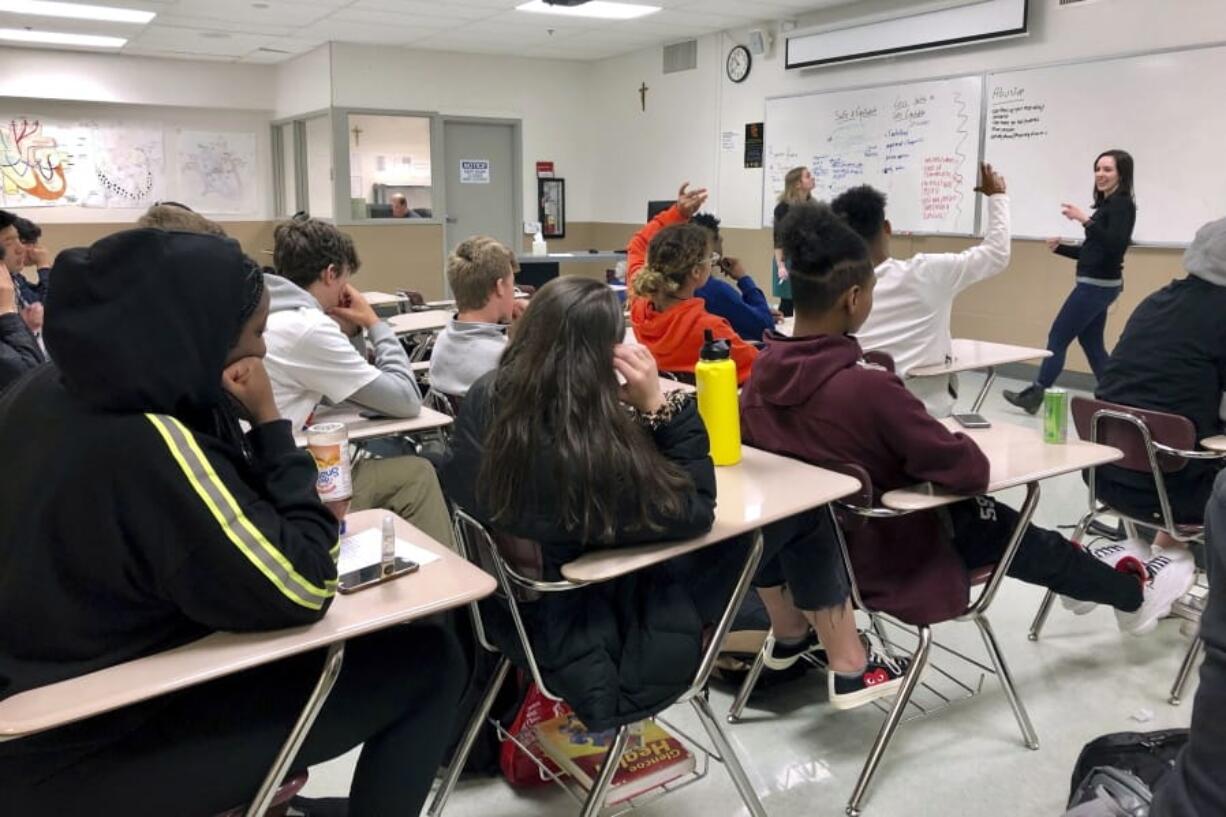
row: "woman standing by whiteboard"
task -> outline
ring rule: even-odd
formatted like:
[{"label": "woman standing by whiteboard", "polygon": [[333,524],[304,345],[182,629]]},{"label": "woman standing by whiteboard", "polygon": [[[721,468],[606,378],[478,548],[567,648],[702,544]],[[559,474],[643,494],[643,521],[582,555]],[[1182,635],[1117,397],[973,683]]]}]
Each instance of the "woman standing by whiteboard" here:
[{"label": "woman standing by whiteboard", "polygon": [[1109,357],[1103,338],[1108,309],[1123,289],[1122,271],[1124,255],[1130,244],[1136,217],[1136,207],[1133,188],[1134,159],[1124,150],[1113,149],[1100,154],[1094,165],[1095,182],[1093,214],[1089,215],[1075,205],[1064,203],[1061,209],[1064,216],[1085,226],[1085,240],[1080,246],[1063,244],[1059,238],[1048,238],[1048,246],[1055,253],[1077,261],[1075,287],[1064,303],[1050,330],[1047,348],[1053,355],[1043,361],[1036,382],[1020,392],[1004,391],[1004,399],[1034,415],[1042,403],[1044,390],[1052,386],[1063,369],[1067,349],[1074,339],[1078,340],[1097,379]]},{"label": "woman standing by whiteboard", "polygon": [[789,318],[793,314],[790,284],[787,281],[787,272],[780,247],[778,227],[791,206],[812,201],[812,192],[816,185],[816,181],[808,167],[795,167],[786,174],[784,189],[780,196],[773,215],[774,233],[774,259],[772,263],[772,294],[780,298],[780,311]]}]

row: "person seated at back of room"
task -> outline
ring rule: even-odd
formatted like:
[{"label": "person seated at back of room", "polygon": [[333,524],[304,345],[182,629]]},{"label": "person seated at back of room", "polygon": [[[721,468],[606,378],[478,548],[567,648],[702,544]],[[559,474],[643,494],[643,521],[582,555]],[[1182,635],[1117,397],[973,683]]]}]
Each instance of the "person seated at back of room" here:
[{"label": "person seated at back of room", "polygon": [[[869,472],[875,495],[927,481],[951,493],[973,497],[936,512],[918,512],[894,519],[874,520],[850,534],[850,551],[867,604],[880,603],[912,623],[948,620],[964,612],[968,601],[969,571],[999,562],[1019,516],[1014,509],[985,495],[989,480],[989,461],[969,436],[952,432],[926,412],[923,402],[906,390],[899,376],[865,362],[854,335],[872,311],[875,277],[869,247],[827,207],[816,206],[790,211],[780,228],[797,315],[792,339],[772,333],[742,394],[742,430],[747,444],[817,464],[855,463]],[[1191,564],[1125,559],[1112,568],[1057,533],[1029,524],[1008,575],[1083,601],[1111,604],[1123,631],[1138,634],[1150,631],[1195,580]]]},{"label": "person seated at back of room", "polygon": [[957,390],[954,376],[907,378],[908,373],[916,367],[948,363],[951,352],[951,313],[954,299],[969,286],[1003,272],[1009,264],[1011,248],[1009,199],[1004,178],[985,163],[980,169],[980,185],[974,189],[988,197],[988,222],[983,242],[960,253],[919,253],[904,261],[890,257],[891,224],[886,218],[886,195],[866,185],[849,189],[832,201],[830,207],[854,229],[868,245],[877,278],[872,312],[856,337],[864,351],[883,351],[893,358],[896,371],[910,391],[921,399],[936,418],[951,415]]},{"label": "person seated at back of room", "polygon": [[401,193],[395,193],[390,197],[391,213],[392,218],[411,218],[415,216],[410,209],[406,196]]},{"label": "person seated at back of room", "polygon": [[[0,272],[0,393],[27,372],[43,364],[45,360],[37,340],[18,312],[18,294],[13,277]],[[0,243],[0,263],[4,258],[6,251],[4,245]]]},{"label": "person seated at back of room", "polygon": [[[1145,298],[1132,313],[1096,387],[1096,398],[1132,407],[1179,414],[1193,422],[1198,440],[1222,434],[1226,404],[1226,218],[1203,225],[1182,258],[1187,277],[1176,280]],[[1099,498],[1131,516],[1160,523],[1163,515],[1152,476],[1108,465],[1097,469],[1096,488]],[[1192,461],[1176,472],[1163,475],[1176,524],[1200,524],[1223,460]],[[1103,545],[1104,557],[1149,556],[1150,546],[1131,540]],[[1174,559],[1189,558],[1188,550],[1163,532],[1155,539],[1156,553]]]},{"label": "person seated at back of room", "polygon": [[720,219],[710,213],[697,213],[691,221],[712,233],[714,252],[721,257],[717,263],[718,271],[735,281],[735,287],[719,278],[713,273],[706,284],[695,292],[696,297],[701,297],[708,312],[726,318],[743,340],[753,343],[761,342],[766,331],[773,328],[783,318],[782,314],[771,308],[763,292],[738,258],[724,256],[723,237],[720,231]]},{"label": "person seated at back of room", "polygon": [[4,247],[3,263],[16,291],[18,312],[30,331],[37,337],[41,332],[44,319],[44,308],[41,302],[28,300],[26,293],[30,285],[21,272],[26,265],[26,249],[21,240],[18,224],[24,220],[13,213],[5,210],[0,210],[0,246]]},{"label": "person seated at back of room", "polygon": [[[694,224],[679,223],[663,226],[659,216],[632,238],[628,248],[627,267],[627,285],[633,296],[629,310],[635,338],[650,350],[661,370],[676,373],[692,374],[699,359],[706,329],[716,338],[728,341],[738,373],[738,382],[745,382],[758,349],[744,342],[726,319],[707,311],[703,300],[694,294],[710,280],[715,257],[714,243],[709,231]],[[674,209],[678,216],[689,219],[700,209],[707,196],[704,189],[689,191],[687,182],[680,189]]]},{"label": "person seated at back of room", "polygon": [[[0,398],[0,439],[8,464],[0,483],[0,699],[177,647],[218,631],[261,631],[308,625],[325,616],[336,588],[337,517],[317,497],[312,457],[294,445],[290,424],[279,417],[261,360],[268,299],[260,272],[232,240],[138,228],[59,254],[48,304],[47,343],[56,359]],[[0,746],[0,783],[6,814],[210,817],[250,800],[316,684],[324,656],[316,650]],[[350,817],[416,813],[425,800],[453,724],[465,673],[459,646],[440,625],[397,627],[349,641],[339,678],[291,767],[297,771],[363,747],[350,791]],[[239,416],[251,423],[250,433],[240,431]]]},{"label": "person seated at back of room", "polygon": [[23,251],[23,271],[34,268],[34,279],[26,278],[27,273],[20,275],[18,283],[21,288],[24,301],[28,304],[41,303],[46,295],[52,258],[51,253],[41,244],[42,228],[26,218],[18,217],[15,224]]},{"label": "person seated at back of room", "polygon": [[476,380],[496,368],[507,342],[508,325],[523,311],[527,302],[515,299],[515,275],[519,268],[514,253],[495,239],[478,235],[459,244],[447,261],[447,280],[455,298],[457,312],[439,334],[432,349],[429,373],[431,388],[450,397],[463,398]]},{"label": "person seated at back of room", "polygon": [[[495,371],[476,381],[463,404],[452,436],[453,457],[441,471],[451,501],[494,530],[541,543],[545,580],[558,580],[560,567],[590,550],[698,536],[713,526],[716,484],[707,435],[691,393],[662,394],[654,360],[644,347],[624,344],[622,305],[606,284],[576,276],[553,279],[535,293]],[[548,593],[523,608],[533,647],[549,687],[568,701],[588,728],[597,731],[649,717],[672,703],[689,686],[699,661],[704,623],[714,621],[727,603],[746,554],[747,542],[734,539],[613,581],[565,593]],[[500,647],[512,655],[520,653],[510,628],[493,623],[490,631]]]},{"label": "person seated at back of room", "polygon": [[[278,225],[274,233],[274,274],[266,275],[271,301],[267,335],[267,367],[279,409],[296,430],[306,428],[322,399],[334,404],[346,403],[389,417],[414,418],[421,412],[421,398],[408,357],[392,329],[380,319],[350,280],[361,264],[351,238],[334,226],[318,219],[296,217]],[[450,520],[433,467],[427,460],[414,456],[393,456],[379,459],[361,458],[353,464],[353,509],[385,508],[398,514],[440,542],[451,545],[454,540]],[[366,361],[366,338],[374,344],[374,363]]]}]

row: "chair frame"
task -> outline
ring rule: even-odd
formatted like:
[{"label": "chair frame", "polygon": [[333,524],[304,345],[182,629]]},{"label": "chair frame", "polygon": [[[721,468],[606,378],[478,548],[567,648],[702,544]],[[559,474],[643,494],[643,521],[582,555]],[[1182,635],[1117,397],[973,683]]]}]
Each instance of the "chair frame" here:
[{"label": "chair frame", "polygon": [[[541,694],[550,700],[561,701],[561,697],[549,689],[542,676],[520,609],[520,595],[567,592],[583,588],[591,583],[566,580],[546,581],[525,576],[504,557],[489,530],[479,521],[458,507],[452,515],[456,541],[464,557],[481,566],[481,556],[488,557],[499,584],[499,597],[506,601],[528,669]],[[714,667],[719,649],[749,588],[762,554],[762,532],[758,529],[728,604],[722,614],[689,688],[675,702],[690,703],[716,749],[712,756],[725,766],[749,814],[753,817],[765,817],[765,812],[735,751],[719,724],[705,696],[706,683]],[[494,674],[465,729],[446,774],[427,811],[429,817],[441,816],[511,666],[511,661],[504,653],[498,661]],[[610,749],[581,809],[581,817],[596,817],[603,807],[628,740],[630,725],[623,725],[616,730]],[[478,642],[485,650],[496,654],[500,652],[488,639],[478,603],[473,601],[469,608]]]},{"label": "chair frame", "polygon": [[[1008,572],[1039,500],[1040,490],[1037,482],[1027,483],[1027,494],[1019,514],[1018,523],[1011,535],[1004,552],[985,582],[978,596],[955,621],[970,621],[976,624],[1000,684],[1017,720],[1025,746],[1033,751],[1039,749],[1039,741],[986,614]],[[874,741],[845,810],[848,817],[859,817],[865,797],[929,660],[932,644],[932,624],[917,627],[918,643],[900,689]],[[900,511],[875,505],[862,505],[843,500],[828,506],[843,562],[849,581],[850,596],[855,607],[869,615],[875,632],[885,645],[889,643],[882,633],[880,618],[888,615],[869,608],[860,593],[843,525],[835,507],[860,520],[889,519],[910,515],[911,511]],[[764,666],[766,651],[773,644],[773,634],[768,634],[729,711],[728,722],[738,722]],[[863,486],[861,495],[871,496],[871,488],[865,475],[853,473]],[[846,468],[826,465],[833,470],[847,472]]]},{"label": "chair frame", "polygon": [[[1130,536],[1135,537],[1137,527],[1167,534],[1180,543],[1204,543],[1203,526],[1190,534],[1185,527],[1182,531],[1174,518],[1159,457],[1164,456],[1188,462],[1226,459],[1226,452],[1180,449],[1155,440],[1145,420],[1122,405],[1108,404],[1119,407],[1097,409],[1090,419],[1090,441],[1098,444],[1100,424],[1105,420],[1115,420],[1134,427],[1143,443],[1161,510],[1161,524],[1128,515],[1098,500],[1096,491],[1097,467],[1090,468],[1088,479],[1088,512],[1079,520],[1073,535],[1073,542],[1080,543],[1098,516],[1109,513],[1119,518]],[[1173,706],[1180,706],[1188,681],[1205,647],[1198,634],[1193,640],[1182,662],[1167,700]],[[1038,641],[1054,604],[1056,594],[1050,590],[1045,594],[1027,635],[1030,641]],[[1077,396],[1074,400],[1086,399]]]}]

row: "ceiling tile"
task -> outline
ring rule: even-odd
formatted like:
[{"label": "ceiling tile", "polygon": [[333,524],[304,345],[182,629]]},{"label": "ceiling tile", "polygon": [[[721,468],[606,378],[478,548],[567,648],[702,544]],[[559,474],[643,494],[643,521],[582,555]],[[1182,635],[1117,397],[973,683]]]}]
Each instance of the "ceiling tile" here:
[{"label": "ceiling tile", "polygon": [[329,18],[298,30],[296,36],[309,39],[317,38],[323,40],[367,44],[408,45],[428,35],[433,31],[393,25],[352,22],[334,20]]},{"label": "ceiling tile", "polygon": [[274,39],[267,36],[194,29],[177,28],[152,24],[128,44],[136,49],[235,57],[242,56]]},{"label": "ceiling tile", "polygon": [[483,8],[446,2],[429,2],[425,0],[358,0],[346,8],[354,10],[384,10],[406,14],[420,14],[425,16],[461,19],[478,19],[491,16],[501,11],[495,8]]}]

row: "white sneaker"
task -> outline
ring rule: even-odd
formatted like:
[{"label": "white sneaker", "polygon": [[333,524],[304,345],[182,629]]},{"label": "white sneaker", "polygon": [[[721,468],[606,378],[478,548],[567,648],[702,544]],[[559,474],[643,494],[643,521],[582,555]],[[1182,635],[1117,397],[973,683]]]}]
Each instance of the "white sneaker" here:
[{"label": "white sneaker", "polygon": [[1195,567],[1191,560],[1172,560],[1166,555],[1156,555],[1146,563],[1146,571],[1149,577],[1143,588],[1144,596],[1142,606],[1132,614],[1116,610],[1117,621],[1121,630],[1134,635],[1143,635],[1153,631],[1160,619],[1170,614],[1173,604],[1187,593],[1195,582]]},{"label": "white sneaker", "polygon": [[[1100,561],[1114,568],[1125,558],[1131,557],[1144,564],[1151,558],[1151,549],[1149,545],[1141,541],[1130,539],[1125,539],[1119,542],[1106,542],[1095,547],[1086,547],[1087,551]],[[1061,602],[1065,609],[1076,615],[1085,615],[1093,611],[1098,605],[1094,602],[1076,600],[1065,596],[1061,596]]]}]

